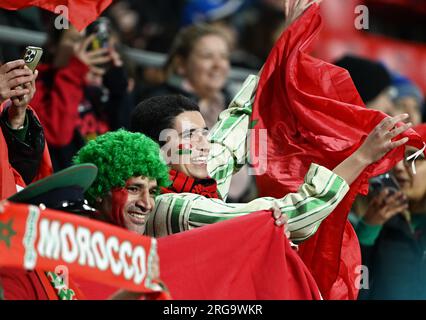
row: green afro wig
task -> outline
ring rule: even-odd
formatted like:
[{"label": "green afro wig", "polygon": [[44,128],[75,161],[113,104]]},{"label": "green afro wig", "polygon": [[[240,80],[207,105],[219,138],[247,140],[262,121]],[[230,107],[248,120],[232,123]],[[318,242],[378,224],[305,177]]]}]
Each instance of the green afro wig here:
[{"label": "green afro wig", "polygon": [[168,168],[160,153],[159,145],[141,133],[133,133],[120,129],[120,130],[106,133],[87,143],[76,155],[73,160],[75,164],[86,163],[94,163],[98,168],[98,174],[92,186],[87,190],[86,195],[89,202],[93,204],[97,197],[102,197],[108,193],[113,187],[124,187],[127,180],[132,177],[144,176],[157,181],[158,186],[165,187],[170,184],[168,171]]}]

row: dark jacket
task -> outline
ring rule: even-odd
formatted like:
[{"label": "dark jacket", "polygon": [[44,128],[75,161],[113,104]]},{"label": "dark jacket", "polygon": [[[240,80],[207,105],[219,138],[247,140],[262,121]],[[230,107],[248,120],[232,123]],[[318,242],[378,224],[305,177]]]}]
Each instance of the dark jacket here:
[{"label": "dark jacket", "polygon": [[364,289],[360,290],[359,299],[426,299],[426,216],[420,215],[413,215],[413,221],[411,225],[406,221],[402,215],[397,215],[384,224],[376,241],[372,246],[361,245],[363,265],[368,266],[369,278],[369,290]]}]

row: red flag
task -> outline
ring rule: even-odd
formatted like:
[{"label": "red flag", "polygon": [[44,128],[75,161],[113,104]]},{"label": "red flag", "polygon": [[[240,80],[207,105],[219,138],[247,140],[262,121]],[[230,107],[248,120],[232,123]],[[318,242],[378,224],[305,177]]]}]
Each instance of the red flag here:
[{"label": "red flag", "polygon": [[[190,300],[267,299],[301,299],[305,300],[320,299],[319,290],[312,276],[297,253],[290,246],[289,242],[283,234],[283,229],[275,226],[271,217],[270,211],[256,213],[157,239],[161,268],[160,275],[174,299]],[[105,299],[113,293],[113,288],[97,283],[77,280],[87,299]]]},{"label": "red flag", "polygon": [[[320,31],[321,21],[319,7],[316,3],[310,8],[283,33],[272,50],[263,69],[257,91],[252,118],[255,130],[268,129],[266,154],[256,155],[254,151],[259,149],[259,144],[252,138],[251,145],[253,163],[267,163],[266,173],[256,176],[260,195],[280,197],[287,193],[296,191],[302,182],[310,164],[316,163],[332,169],[355,151],[370,132],[387,115],[378,111],[366,109],[347,71],[343,69],[310,56],[307,52],[310,45]],[[356,299],[358,291],[355,284],[357,274],[355,268],[361,264],[359,245],[355,233],[346,218],[356,194],[368,192],[368,178],[386,172],[402,159],[405,148],[401,147],[387,154],[383,159],[369,166],[352,185],[348,194],[332,214],[324,220],[315,235],[303,243],[300,248],[301,256],[315,278],[324,298],[331,299],[343,298]],[[424,147],[421,138],[411,129],[397,138],[410,137],[408,144],[420,148]]]},{"label": "red flag", "polygon": [[80,31],[83,29],[96,19],[112,2],[112,0],[0,0],[0,7],[9,10],[17,10],[32,6],[36,6],[59,14],[61,11],[55,11],[58,6],[63,5],[67,7],[68,9],[69,16],[67,17],[76,28]]},{"label": "red flag", "polygon": [[307,269],[296,252],[291,248],[289,242],[283,234],[283,229],[275,226],[271,217],[271,213],[263,211],[211,225],[158,239],[158,250],[161,266],[161,277],[165,282],[173,298],[178,299],[224,300],[233,299],[265,300],[270,299],[320,299],[318,288],[312,276]]}]

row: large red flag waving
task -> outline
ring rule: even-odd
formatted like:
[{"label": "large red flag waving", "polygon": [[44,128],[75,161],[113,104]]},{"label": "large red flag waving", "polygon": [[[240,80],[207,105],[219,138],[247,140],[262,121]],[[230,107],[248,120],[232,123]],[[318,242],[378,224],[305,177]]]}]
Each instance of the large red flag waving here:
[{"label": "large red flag waving", "polygon": [[9,10],[19,10],[28,7],[35,6],[57,13],[63,13],[58,11],[54,12],[58,6],[63,5],[68,8],[69,17],[68,18],[75,27],[80,31],[90,24],[92,22],[111,4],[112,0],[0,0],[0,7]]},{"label": "large red flag waving", "polygon": [[[364,139],[386,115],[378,111],[366,109],[347,71],[343,69],[308,55],[308,47],[320,31],[321,21],[319,6],[316,4],[311,7],[282,34],[271,52],[263,69],[257,91],[252,118],[255,130],[267,129],[267,154],[256,155],[256,151],[261,147],[255,138],[251,140],[252,163],[266,164],[266,172],[256,177],[260,195],[280,197],[286,193],[295,191],[302,182],[310,164],[315,162],[332,170],[359,147]],[[300,247],[301,256],[315,278],[324,298],[329,299],[356,299],[358,291],[356,284],[356,267],[361,265],[359,245],[356,235],[348,221],[347,216],[355,196],[359,193],[367,194],[369,178],[387,171],[403,158],[404,148],[399,147],[386,155],[383,159],[369,166],[352,185],[346,197],[329,217],[323,221],[315,235],[303,243]],[[421,138],[411,129],[403,134],[411,139],[407,143],[420,149],[424,146]]]}]

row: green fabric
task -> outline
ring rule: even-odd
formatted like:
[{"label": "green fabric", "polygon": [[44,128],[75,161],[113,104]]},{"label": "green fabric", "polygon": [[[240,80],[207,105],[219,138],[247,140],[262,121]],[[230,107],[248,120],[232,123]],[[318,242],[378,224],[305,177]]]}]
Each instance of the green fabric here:
[{"label": "green fabric", "polygon": [[375,242],[379,235],[382,229],[382,225],[372,225],[368,224],[362,219],[361,219],[356,227],[356,231],[359,241],[361,245],[372,246]]},{"label": "green fabric", "polygon": [[426,225],[426,216],[423,214],[412,214],[411,216],[412,221],[411,224],[413,229],[415,230],[422,227]]},{"label": "green fabric", "polygon": [[26,114],[24,122],[23,128],[19,129],[13,129],[10,124],[6,120],[6,124],[8,127],[18,140],[25,143],[26,141],[27,133],[29,125],[28,116],[28,114]]}]

